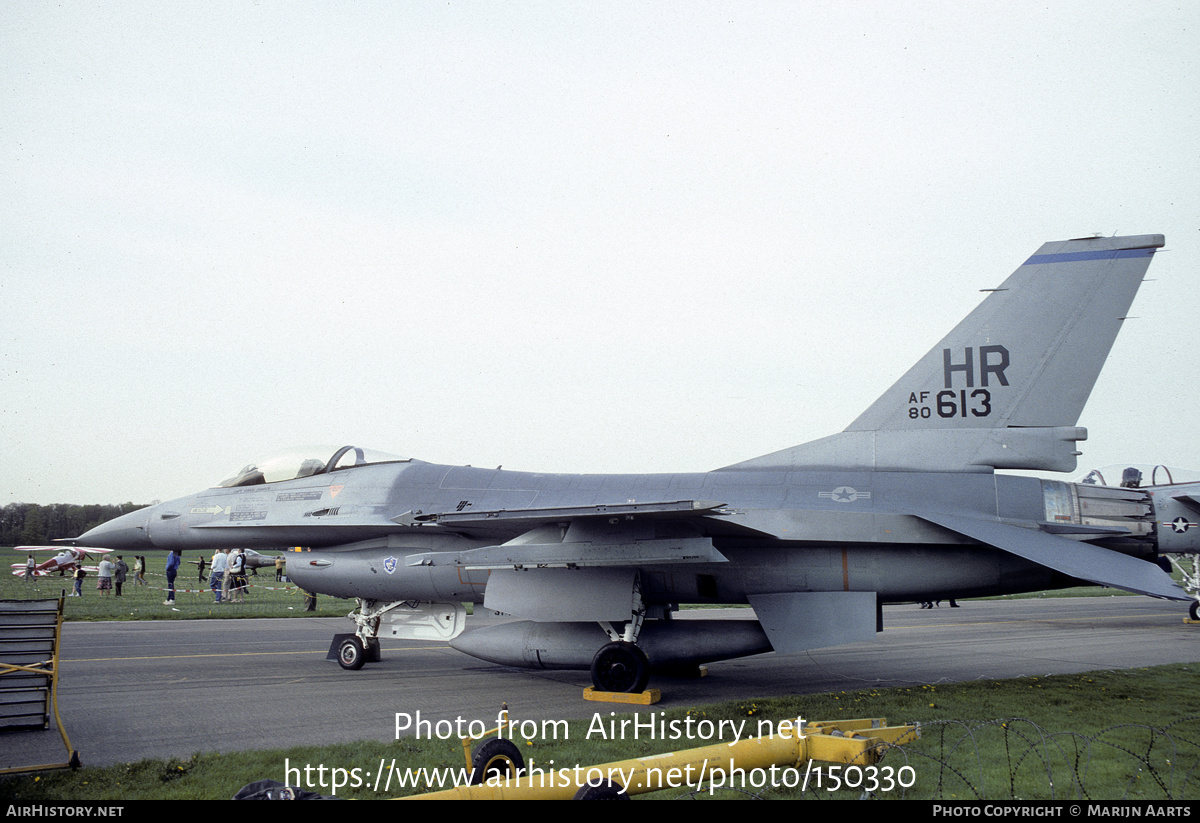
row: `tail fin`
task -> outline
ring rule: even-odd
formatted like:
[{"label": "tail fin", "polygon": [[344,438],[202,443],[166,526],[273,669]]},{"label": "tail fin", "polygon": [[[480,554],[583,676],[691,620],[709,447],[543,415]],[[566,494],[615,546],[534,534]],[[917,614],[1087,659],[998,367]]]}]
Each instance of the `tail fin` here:
[{"label": "tail fin", "polygon": [[1076,467],[1076,442],[1086,439],[1086,430],[1075,425],[1153,255],[1164,243],[1163,235],[1081,239],[1046,243],[842,433],[727,467],[731,469],[786,468],[943,471],[989,471],[996,468],[1071,471]]}]

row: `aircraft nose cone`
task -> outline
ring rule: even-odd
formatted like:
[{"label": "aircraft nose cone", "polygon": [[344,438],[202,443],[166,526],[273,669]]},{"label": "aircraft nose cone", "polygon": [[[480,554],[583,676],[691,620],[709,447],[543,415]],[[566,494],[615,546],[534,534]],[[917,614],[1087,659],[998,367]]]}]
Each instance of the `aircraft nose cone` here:
[{"label": "aircraft nose cone", "polygon": [[79,545],[100,548],[133,550],[155,548],[149,537],[148,528],[150,515],[154,507],[147,507],[116,518],[91,529],[76,540]]}]

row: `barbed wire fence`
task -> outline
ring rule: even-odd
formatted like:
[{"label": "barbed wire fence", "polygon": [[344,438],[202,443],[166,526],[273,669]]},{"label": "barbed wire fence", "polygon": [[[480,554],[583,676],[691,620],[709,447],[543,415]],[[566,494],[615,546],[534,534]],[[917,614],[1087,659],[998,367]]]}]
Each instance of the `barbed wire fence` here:
[{"label": "barbed wire fence", "polygon": [[[1200,714],[1183,717],[1163,727],[1140,724],[1115,724],[1091,735],[1072,731],[1053,732],[1026,717],[977,721],[948,720],[920,723],[921,738],[905,745],[885,745],[877,767],[889,766],[892,776],[907,766],[916,779],[906,786],[896,785],[888,791],[868,788],[870,767],[863,763],[842,765],[836,790],[828,779],[816,787],[811,780],[800,792],[788,795],[805,799],[935,799],[961,801],[1008,800],[1194,800],[1200,797]],[[775,793],[728,787],[725,797],[767,798]],[[677,799],[706,799],[713,794],[699,789],[679,795]]]}]

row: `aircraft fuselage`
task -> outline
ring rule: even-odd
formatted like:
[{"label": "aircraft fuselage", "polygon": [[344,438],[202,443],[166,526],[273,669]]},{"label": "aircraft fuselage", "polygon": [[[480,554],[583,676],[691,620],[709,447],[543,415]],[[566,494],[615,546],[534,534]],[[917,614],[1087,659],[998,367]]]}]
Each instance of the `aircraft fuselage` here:
[{"label": "aircraft fuselage", "polygon": [[[749,594],[781,591],[870,591],[884,603],[1010,593],[1071,585],[1071,580],[1038,564],[978,543],[915,515],[935,510],[960,517],[997,520],[1034,529],[1057,516],[1049,510],[1074,484],[989,473],[718,471],[703,473],[638,475],[577,475],[532,473],[437,465],[414,460],[349,468],[311,477],[246,487],[215,488],[123,516],[85,535],[79,542],[132,550],[150,548],[201,551],[237,547],[278,550],[297,547],[327,551],[288,554],[289,577],[306,589],[345,598],[483,601],[489,571],[450,564],[404,566],[406,556],[462,552],[505,543],[531,530],[528,518],[509,526],[501,519],[456,530],[454,523],[397,524],[393,518],[427,512],[536,512],[546,526],[556,522],[547,510],[685,501],[721,503],[719,512],[685,520],[634,513],[592,518],[583,535],[565,527],[559,541],[656,541],[673,538],[708,538],[726,562],[640,563],[646,602],[746,603]],[[1119,545],[1126,553],[1153,556],[1152,542],[1125,539]],[[323,565],[309,567],[307,558],[319,556]]]}]

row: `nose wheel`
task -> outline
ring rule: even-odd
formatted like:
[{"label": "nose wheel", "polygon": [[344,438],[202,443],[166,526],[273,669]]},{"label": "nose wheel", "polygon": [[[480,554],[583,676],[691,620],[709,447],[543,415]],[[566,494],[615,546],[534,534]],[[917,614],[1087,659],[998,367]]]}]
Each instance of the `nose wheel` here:
[{"label": "nose wheel", "polygon": [[633,693],[639,693],[645,690],[649,679],[650,669],[648,658],[642,650],[632,642],[616,641],[604,645],[594,656],[591,667],[593,685],[599,691]]},{"label": "nose wheel", "polygon": [[380,662],[379,641],[373,637],[364,643],[362,639],[355,635],[341,635],[336,637],[331,647],[328,659],[335,659],[344,670],[360,670],[366,662]]},{"label": "nose wheel", "polygon": [[338,663],[344,670],[356,670],[361,669],[365,662],[366,655],[362,642],[356,637],[351,637],[344,640],[340,645],[337,652]]}]

